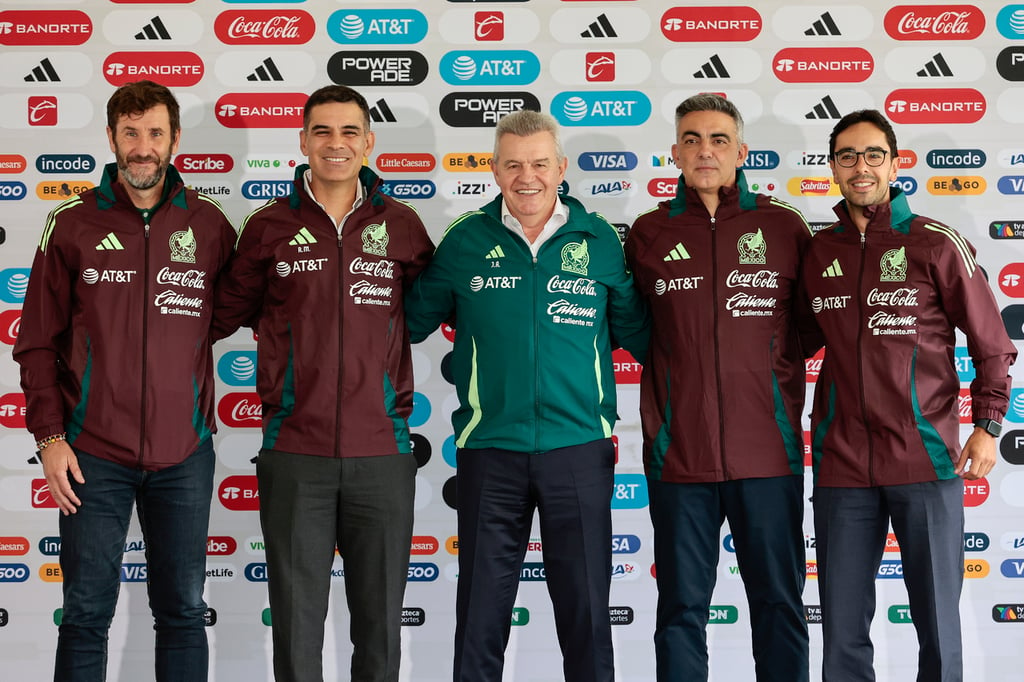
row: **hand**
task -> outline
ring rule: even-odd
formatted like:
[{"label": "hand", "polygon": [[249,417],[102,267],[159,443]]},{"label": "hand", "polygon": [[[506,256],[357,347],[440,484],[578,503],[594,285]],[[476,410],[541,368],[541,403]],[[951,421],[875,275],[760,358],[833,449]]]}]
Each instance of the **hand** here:
[{"label": "hand", "polygon": [[[996,438],[983,429],[975,427],[963,448],[956,470],[957,475],[967,480],[977,480],[987,475],[994,467],[996,460]],[[970,469],[967,468],[967,461],[970,461]]]},{"label": "hand", "polygon": [[77,457],[69,444],[65,441],[57,441],[44,448],[40,453],[44,473],[51,495],[58,506],[65,515],[76,513],[81,502],[74,492],[68,477],[68,473],[80,484],[84,484],[85,480],[78,464]]}]

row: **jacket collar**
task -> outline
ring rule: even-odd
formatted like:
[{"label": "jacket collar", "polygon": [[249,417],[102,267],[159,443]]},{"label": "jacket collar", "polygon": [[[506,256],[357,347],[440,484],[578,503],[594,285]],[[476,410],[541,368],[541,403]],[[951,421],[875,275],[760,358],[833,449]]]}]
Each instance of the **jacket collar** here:
[{"label": "jacket collar", "polygon": [[[749,190],[743,170],[737,169],[736,179],[733,185],[719,188],[720,205],[716,214],[716,218],[729,216],[743,210],[750,210],[756,207],[757,195]],[[674,217],[688,211],[710,216],[699,195],[695,189],[687,185],[684,176],[680,174],[677,185],[676,196],[668,202],[669,217]]]},{"label": "jacket collar", "polygon": [[[375,207],[382,207],[384,203],[382,195],[380,191],[382,184],[380,177],[367,166],[363,166],[359,171],[358,180],[363,188],[367,203]],[[295,171],[292,191],[289,195],[289,206],[294,210],[298,209],[303,195],[305,194],[303,176],[309,168],[309,164],[300,164]]]},{"label": "jacket collar", "polygon": [[[904,191],[900,188],[893,186],[890,190],[890,200],[884,203],[876,204],[865,208],[864,213],[868,220],[866,232],[875,232],[893,230],[905,234],[909,232],[911,223],[916,216],[911,210]],[[837,232],[842,232],[848,229],[857,231],[849,211],[848,202],[844,199],[835,205],[833,210],[839,219],[840,225],[836,227]]]},{"label": "jacket collar", "polygon": [[[119,202],[123,202],[129,206],[133,206],[131,200],[118,177],[118,170],[116,162],[110,162],[104,167],[99,188],[97,190],[97,205],[102,210],[110,209]],[[171,204],[183,209],[188,207],[184,184],[180,172],[172,165],[168,166],[165,174],[162,194],[157,204],[153,207],[154,211],[170,198]]]},{"label": "jacket collar", "polygon": [[[568,210],[568,221],[557,231],[572,230],[584,231],[593,236],[597,236],[598,232],[592,220],[589,219],[589,213],[580,201],[566,194],[561,194],[559,198]],[[501,214],[502,200],[502,195],[500,194],[491,201],[481,207],[479,211],[490,217],[504,227]]]}]

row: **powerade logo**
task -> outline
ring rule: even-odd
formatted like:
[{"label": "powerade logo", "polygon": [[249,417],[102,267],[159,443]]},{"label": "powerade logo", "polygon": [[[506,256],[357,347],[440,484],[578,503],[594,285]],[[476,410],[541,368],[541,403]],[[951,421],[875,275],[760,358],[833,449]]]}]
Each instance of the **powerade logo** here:
[{"label": "powerade logo", "polygon": [[244,570],[244,575],[247,580],[251,582],[267,582],[267,563],[249,563]]},{"label": "powerade logo", "polygon": [[292,191],[294,186],[292,181],[280,181],[263,180],[259,181],[250,181],[244,182],[241,189],[244,197],[248,199],[259,200],[266,200],[274,198],[288,196]]},{"label": "powerade logo", "polygon": [[414,199],[428,199],[434,196],[436,190],[436,186],[432,181],[426,180],[386,180],[381,183],[380,189],[383,194],[399,199],[405,200]]},{"label": "powerade logo", "polygon": [[0,181],[0,200],[19,200],[24,199],[27,193],[27,189],[24,183],[16,181]]},{"label": "powerade logo", "polygon": [[428,28],[427,18],[419,11],[406,9],[400,10],[366,10],[342,9],[331,14],[327,22],[327,31],[331,39],[340,44],[410,44],[422,41],[426,35]]},{"label": "powerade logo", "polygon": [[352,86],[403,86],[416,85],[424,81],[429,72],[429,65],[426,58],[420,52],[410,51],[359,51],[345,50],[334,54],[330,57],[327,67],[328,75],[332,82]]},{"label": "powerade logo", "polygon": [[432,582],[437,580],[439,576],[439,570],[437,565],[433,563],[409,563],[407,582]]},{"label": "powerade logo", "polygon": [[223,355],[218,362],[218,375],[224,383],[230,386],[256,386],[256,367],[257,355],[256,351],[231,351]]},{"label": "powerade logo", "polygon": [[9,268],[4,270],[0,271],[0,300],[9,303],[19,303],[23,302],[28,285],[30,270],[29,268]]},{"label": "powerade logo", "polygon": [[649,502],[646,480],[644,474],[615,474],[611,505],[613,509],[639,509],[647,507]]},{"label": "powerade logo", "polygon": [[1013,40],[1024,40],[1024,5],[1020,4],[1004,6],[997,15],[996,20],[997,31],[1004,37]]},{"label": "powerade logo", "polygon": [[482,86],[499,85],[524,85],[534,82],[540,74],[540,62],[534,53],[523,50],[493,51],[463,51],[448,52],[441,59],[439,67],[442,78],[451,85],[478,85]]},{"label": "powerade logo", "polygon": [[880,564],[876,578],[879,579],[903,579],[903,569],[901,561],[897,560],[883,560]]},{"label": "powerade logo", "polygon": [[551,112],[562,125],[569,126],[634,126],[641,125],[649,119],[652,109],[650,100],[644,93],[637,91],[572,91],[560,93],[551,102]]},{"label": "powerade logo", "polygon": [[93,171],[97,165],[93,156],[86,154],[43,154],[36,158],[36,169],[41,173],[88,173]]},{"label": "powerade logo", "polygon": [[27,565],[21,564],[0,564],[0,582],[25,582],[30,575],[30,571]]},{"label": "powerade logo", "polygon": [[581,170],[588,171],[627,171],[635,169],[638,164],[638,158],[635,153],[627,151],[615,151],[611,152],[585,152],[579,155],[577,163]]},{"label": "powerade logo", "polygon": [[779,166],[780,162],[780,155],[776,152],[772,150],[756,150],[749,151],[741,169],[746,170],[770,170]]},{"label": "powerade logo", "polygon": [[533,94],[523,91],[510,91],[506,92],[451,92],[442,99],[438,109],[442,119],[447,125],[454,127],[493,127],[502,116],[521,109],[541,110],[540,102]]},{"label": "powerade logo", "polygon": [[634,535],[612,535],[612,554],[633,554],[638,552],[641,546],[641,542],[638,536]]}]

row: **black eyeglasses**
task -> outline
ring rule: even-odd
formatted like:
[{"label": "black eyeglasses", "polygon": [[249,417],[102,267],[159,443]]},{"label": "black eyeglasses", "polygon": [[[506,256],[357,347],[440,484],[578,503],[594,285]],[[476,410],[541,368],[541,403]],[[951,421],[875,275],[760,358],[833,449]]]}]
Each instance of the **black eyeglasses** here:
[{"label": "black eyeglasses", "polygon": [[863,156],[866,164],[871,167],[875,167],[882,166],[889,151],[876,148],[871,148],[864,151],[855,151],[851,149],[846,149],[835,152],[833,157],[837,164],[842,167],[849,168],[853,167],[857,164],[859,156]]}]

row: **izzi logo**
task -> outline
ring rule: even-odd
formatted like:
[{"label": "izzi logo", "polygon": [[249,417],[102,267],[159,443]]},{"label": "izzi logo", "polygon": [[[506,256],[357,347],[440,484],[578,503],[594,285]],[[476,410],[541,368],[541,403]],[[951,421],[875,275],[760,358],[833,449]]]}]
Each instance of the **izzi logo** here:
[{"label": "izzi logo", "polygon": [[450,51],[441,58],[439,66],[440,74],[447,83],[454,85],[503,85],[507,86],[526,85],[535,81],[540,73],[540,61],[533,52],[522,50],[490,51],[474,50]]},{"label": "izzi logo", "polygon": [[347,50],[333,54],[328,61],[327,70],[329,78],[335,83],[353,86],[403,86],[416,85],[424,81],[429,71],[427,59],[421,53],[413,51],[351,51]]},{"label": "izzi logo", "polygon": [[444,97],[438,107],[442,120],[448,125],[454,127],[493,127],[502,116],[521,109],[529,109],[539,111],[541,107],[538,98],[531,93],[523,91],[507,91],[503,92],[451,92]]},{"label": "izzi logo", "polygon": [[551,102],[551,112],[562,125],[575,127],[582,126],[636,126],[644,123],[649,119],[652,109],[651,102],[645,94],[639,91],[570,91],[557,94]]},{"label": "izzi logo", "polygon": [[413,44],[423,40],[428,30],[427,18],[419,11],[408,9],[384,10],[368,10],[342,9],[331,14],[327,21],[327,32],[331,39],[340,44]]}]

